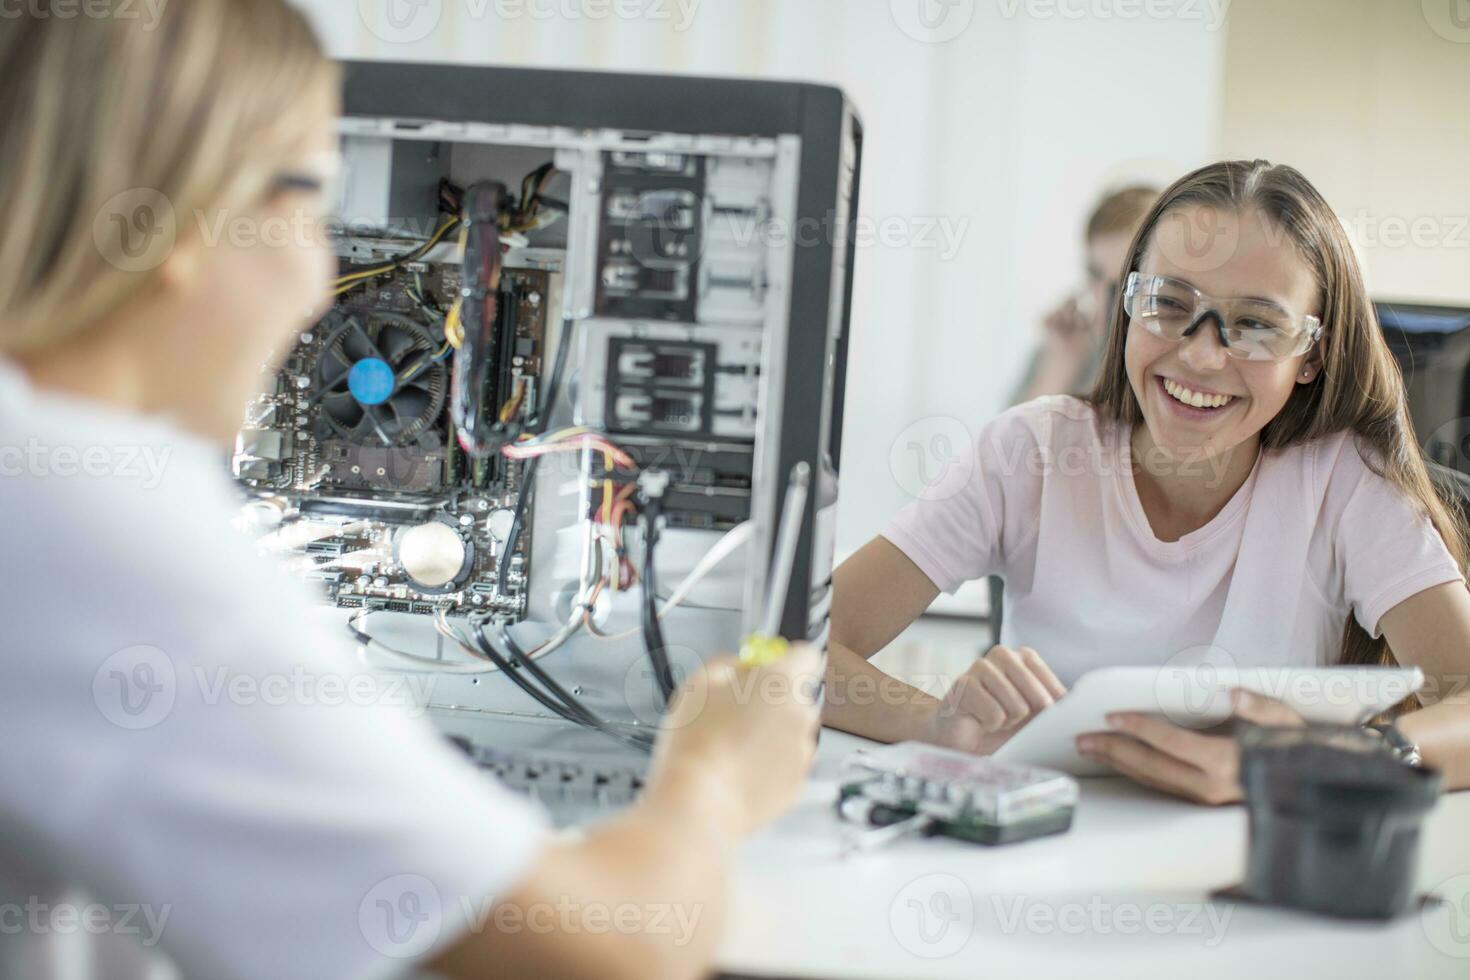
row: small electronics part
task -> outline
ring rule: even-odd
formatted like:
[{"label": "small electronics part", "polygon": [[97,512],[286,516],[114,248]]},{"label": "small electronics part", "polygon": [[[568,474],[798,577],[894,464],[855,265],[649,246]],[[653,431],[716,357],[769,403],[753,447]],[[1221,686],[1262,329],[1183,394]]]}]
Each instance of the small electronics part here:
[{"label": "small electronics part", "polygon": [[1004,763],[993,759],[916,742],[906,742],[851,756],[845,764],[838,805],[841,816],[878,828],[910,820],[915,831],[989,845],[1010,843],[1068,831],[1080,795],[1077,782],[1067,775],[1050,770]]}]

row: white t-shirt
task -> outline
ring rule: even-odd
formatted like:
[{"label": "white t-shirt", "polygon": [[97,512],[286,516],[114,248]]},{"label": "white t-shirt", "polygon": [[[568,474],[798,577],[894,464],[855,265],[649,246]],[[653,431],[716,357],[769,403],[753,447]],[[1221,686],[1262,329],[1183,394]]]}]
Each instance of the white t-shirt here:
[{"label": "white t-shirt", "polygon": [[1376,637],[1381,616],[1418,591],[1464,578],[1432,525],[1403,495],[1366,465],[1350,432],[1260,455],[1249,478],[1213,521],[1175,542],[1163,542],[1152,533],[1135,489],[1128,430],[1077,398],[1057,395],[1017,406],[986,425],[962,454],[882,532],[941,589],[950,593],[967,580],[998,574],[1005,580],[1002,642],[1035,648],[1068,686],[1089,669],[1121,665],[1155,665],[1195,658],[1228,656],[1240,665],[1318,666],[1336,663],[1348,615]]},{"label": "white t-shirt", "polygon": [[0,358],[0,670],[0,977],[166,976],[177,966],[186,976],[215,978],[374,977],[406,972],[474,926],[485,927],[489,900],[513,886],[535,857],[548,831],[541,812],[490,781],[422,718],[423,674],[414,689],[403,675],[377,675],[358,666],[350,637],[316,624],[301,588],[228,527],[238,508],[221,453],[170,425],[39,392]]}]

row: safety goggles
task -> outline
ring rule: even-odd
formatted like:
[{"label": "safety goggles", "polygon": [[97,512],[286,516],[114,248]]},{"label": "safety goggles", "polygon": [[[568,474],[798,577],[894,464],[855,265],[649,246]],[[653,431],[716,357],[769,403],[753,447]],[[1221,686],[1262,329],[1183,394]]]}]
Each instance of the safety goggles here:
[{"label": "safety goggles", "polygon": [[1293,313],[1272,302],[1256,299],[1220,299],[1206,295],[1185,282],[1167,277],[1145,275],[1135,272],[1128,276],[1124,293],[1124,308],[1131,319],[1159,338],[1175,342],[1187,339],[1208,323],[1212,325],[1226,354],[1234,358],[1255,361],[1278,361],[1305,353],[1321,338],[1321,321],[1318,317]]}]

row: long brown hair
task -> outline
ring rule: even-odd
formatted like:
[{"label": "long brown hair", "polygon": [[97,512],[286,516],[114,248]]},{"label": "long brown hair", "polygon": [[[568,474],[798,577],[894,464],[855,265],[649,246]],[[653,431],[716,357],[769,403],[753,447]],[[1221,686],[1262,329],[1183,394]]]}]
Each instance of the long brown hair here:
[{"label": "long brown hair", "polygon": [[[1137,269],[1161,219],[1186,207],[1200,206],[1238,213],[1260,212],[1294,244],[1313,272],[1321,293],[1323,336],[1317,349],[1323,369],[1311,383],[1296,385],[1285,406],[1261,431],[1262,452],[1277,450],[1350,429],[1368,466],[1397,488],[1428,516],[1462,571],[1466,561],[1465,517],[1457,500],[1442,501],[1431,480],[1411,424],[1402,376],[1388,349],[1348,234],[1323,197],[1297,169],[1257,160],[1216,163],[1188,174],[1164,192],[1137,231],[1122,278]],[[1130,426],[1142,423],[1143,416],[1127,375],[1124,357],[1128,324],[1120,289],[1111,317],[1111,329],[1099,380],[1088,400],[1105,416]],[[1350,615],[1344,627],[1340,664],[1379,665],[1395,663],[1385,638],[1374,640]]]}]

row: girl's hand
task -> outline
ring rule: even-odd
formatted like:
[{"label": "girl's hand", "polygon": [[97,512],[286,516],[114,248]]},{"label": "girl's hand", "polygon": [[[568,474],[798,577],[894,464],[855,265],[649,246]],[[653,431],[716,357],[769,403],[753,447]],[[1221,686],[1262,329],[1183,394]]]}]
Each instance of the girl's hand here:
[{"label": "girl's hand", "polygon": [[1036,651],[1028,647],[1011,648],[996,646],[962,675],[933,710],[925,740],[939,745],[982,754],[993,752],[1034,716],[1066,693],[1066,689]]},{"label": "girl's hand", "polygon": [[[1171,724],[1156,716],[1137,713],[1120,713],[1107,717],[1113,732],[1079,735],[1076,748],[1085,758],[1103,764],[1141,784],[1206,805],[1217,805],[1238,802],[1242,795],[1239,779],[1239,748],[1233,737],[1207,735]],[[1231,694],[1235,717],[1260,725],[1277,727],[1300,726],[1305,723],[1291,708],[1274,700],[1238,688]]]}]

